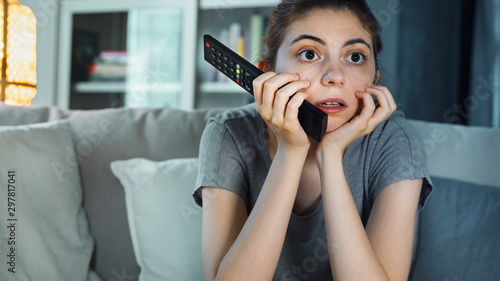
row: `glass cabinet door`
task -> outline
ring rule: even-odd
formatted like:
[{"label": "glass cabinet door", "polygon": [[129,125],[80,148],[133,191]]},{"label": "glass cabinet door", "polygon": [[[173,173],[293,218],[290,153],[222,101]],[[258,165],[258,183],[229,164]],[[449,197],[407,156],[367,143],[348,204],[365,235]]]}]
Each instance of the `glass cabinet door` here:
[{"label": "glass cabinet door", "polygon": [[196,24],[197,0],[176,1],[154,0],[138,1],[134,0],[118,1],[113,0],[103,1],[72,1],[68,0],[61,3],[60,53],[57,102],[59,107],[73,109],[93,109],[113,107],[166,107],[188,109],[193,108],[195,79],[192,71],[195,67]]},{"label": "glass cabinet door", "polygon": [[129,18],[127,32],[127,54],[129,63],[126,75],[125,106],[132,107],[178,107],[181,88],[181,64],[182,50],[181,45],[182,11],[179,7],[166,10],[155,10],[135,9],[128,12]]}]

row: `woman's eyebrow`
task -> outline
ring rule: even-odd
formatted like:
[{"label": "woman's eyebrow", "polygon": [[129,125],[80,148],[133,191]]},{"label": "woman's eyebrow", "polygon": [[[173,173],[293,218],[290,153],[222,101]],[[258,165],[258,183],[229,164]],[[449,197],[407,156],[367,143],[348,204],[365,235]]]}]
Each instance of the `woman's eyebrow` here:
[{"label": "woman's eyebrow", "polygon": [[321,39],[315,36],[305,34],[301,34],[303,35],[300,35],[292,41],[290,45],[292,45],[297,42],[304,39],[307,39],[315,41],[323,45],[326,45],[326,43]]},{"label": "woman's eyebrow", "polygon": [[355,38],[357,39],[352,39],[348,41],[345,43],[344,43],[343,47],[350,46],[348,45],[353,45],[359,43],[366,45],[369,49],[371,53],[371,47],[364,39],[360,38]]},{"label": "woman's eyebrow", "polygon": [[[303,35],[300,35],[292,41],[290,45],[292,45],[297,42],[301,40],[307,39],[312,40],[319,43],[323,45],[326,45],[325,41],[315,36],[305,34],[301,34]],[[343,46],[344,47],[351,45],[353,45],[359,43],[366,45],[369,49],[371,52],[371,47],[364,39],[360,38],[355,38],[357,39],[352,39],[347,41]]]}]

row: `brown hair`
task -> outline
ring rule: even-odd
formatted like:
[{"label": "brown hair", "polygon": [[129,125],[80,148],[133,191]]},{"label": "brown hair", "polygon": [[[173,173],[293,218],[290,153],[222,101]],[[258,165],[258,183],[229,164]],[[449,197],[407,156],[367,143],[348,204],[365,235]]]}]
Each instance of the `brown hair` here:
[{"label": "brown hair", "polygon": [[277,52],[283,41],[288,28],[293,22],[306,16],[307,13],[315,9],[322,9],[329,8],[338,11],[348,11],[356,15],[363,26],[372,36],[372,45],[374,49],[375,66],[378,70],[378,54],[382,50],[383,46],[380,34],[380,25],[365,0],[282,0],[277,6],[273,12],[270,19],[268,32],[263,40],[265,47],[261,55],[261,60],[267,63],[271,69],[275,69]]}]

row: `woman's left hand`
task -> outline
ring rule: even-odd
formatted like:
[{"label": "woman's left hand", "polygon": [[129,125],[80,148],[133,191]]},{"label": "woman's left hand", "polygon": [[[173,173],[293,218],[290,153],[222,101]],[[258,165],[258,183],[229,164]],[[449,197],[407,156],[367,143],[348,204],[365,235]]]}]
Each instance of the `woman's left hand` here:
[{"label": "woman's left hand", "polygon": [[[393,97],[389,90],[383,86],[374,85],[366,87],[365,92],[357,92],[356,97],[362,100],[363,106],[359,115],[356,116],[336,130],[326,134],[323,139],[318,145],[317,149],[317,153],[319,157],[325,153],[331,152],[335,151],[343,155],[347,147],[359,138],[372,132],[376,127],[379,124],[389,117],[396,109],[397,107]],[[379,104],[377,107],[375,102],[372,96],[376,97]]]}]

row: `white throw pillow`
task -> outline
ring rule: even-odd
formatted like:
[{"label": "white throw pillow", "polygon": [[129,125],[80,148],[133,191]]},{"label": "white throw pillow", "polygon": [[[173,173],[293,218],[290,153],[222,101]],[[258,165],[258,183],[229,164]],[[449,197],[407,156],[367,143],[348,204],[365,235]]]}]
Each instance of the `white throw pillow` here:
[{"label": "white throw pillow", "polygon": [[114,174],[120,181],[124,188],[128,220],[136,259],[141,269],[139,280],[195,281],[204,279],[201,251],[201,223],[202,211],[194,202],[191,194],[196,180],[198,162],[197,158],[175,159],[159,162],[139,158],[111,162],[111,168]]},{"label": "white throw pillow", "polygon": [[0,126],[0,252],[2,256],[0,266],[0,280],[46,280],[57,281],[97,279],[89,271],[89,265],[93,248],[93,239],[89,231],[88,224],[82,204],[82,191],[78,168],[75,162],[73,144],[68,123],[64,121],[57,121],[32,125],[12,126]]}]

